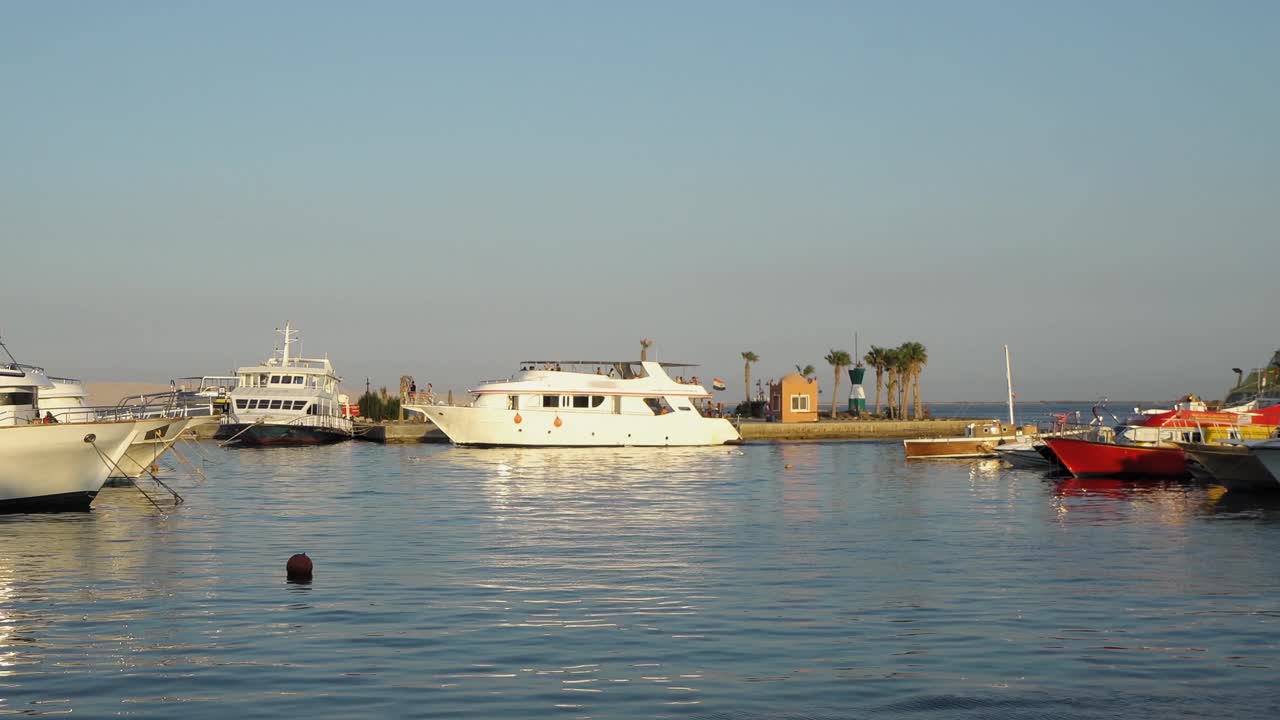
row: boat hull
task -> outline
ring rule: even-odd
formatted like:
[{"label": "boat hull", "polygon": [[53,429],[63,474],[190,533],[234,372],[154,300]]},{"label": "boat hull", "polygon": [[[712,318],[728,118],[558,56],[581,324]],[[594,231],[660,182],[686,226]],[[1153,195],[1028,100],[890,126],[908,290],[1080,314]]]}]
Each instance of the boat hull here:
[{"label": "boat hull", "polygon": [[1189,461],[1197,462],[1209,476],[1209,481],[1221,485],[1231,492],[1260,493],[1280,492],[1280,483],[1255,453],[1245,446],[1226,445],[1187,444],[1182,447]]},{"label": "boat hull", "polygon": [[1059,467],[1055,460],[1048,459],[1035,447],[1003,447],[999,446],[995,449],[1000,458],[1015,467],[1036,470],[1053,470]]},{"label": "boat hull", "polygon": [[[118,464],[130,443],[140,435],[158,430],[173,421],[160,419],[148,420],[14,426],[0,427],[0,511],[19,512],[77,510],[86,510],[105,482],[114,465]],[[86,436],[93,436],[93,443],[85,441]]]},{"label": "boat hull", "polygon": [[995,449],[1003,440],[1012,440],[1013,438],[988,437],[984,438],[934,438],[903,440],[907,459],[942,458],[978,458],[999,456]]},{"label": "boat hull", "polygon": [[113,478],[136,479],[152,469],[161,457],[187,432],[204,425],[216,424],[219,420],[219,416],[200,415],[202,416],[174,418],[171,424],[157,432],[144,434],[129,445],[109,477]]},{"label": "boat hull", "polygon": [[1255,445],[1250,449],[1273,479],[1280,480],[1280,446],[1272,442],[1269,442],[1261,446]]},{"label": "boat hull", "polygon": [[1180,447],[1149,447],[1111,444],[1071,438],[1046,438],[1045,442],[1066,469],[1077,477],[1107,477],[1126,478],[1147,477],[1184,478],[1189,476],[1186,466],[1185,455]]},{"label": "boat hull", "polygon": [[217,438],[239,446],[254,447],[305,446],[330,444],[350,439],[352,435],[334,428],[297,425],[279,425],[263,423],[253,424],[227,424],[220,427]]},{"label": "boat hull", "polygon": [[488,447],[538,447],[703,446],[733,444],[741,441],[740,435],[728,420],[721,418],[706,418],[690,413],[672,413],[647,417],[616,414],[559,412],[530,409],[517,411],[504,409],[444,406],[406,406],[406,410],[422,413],[457,445]]}]

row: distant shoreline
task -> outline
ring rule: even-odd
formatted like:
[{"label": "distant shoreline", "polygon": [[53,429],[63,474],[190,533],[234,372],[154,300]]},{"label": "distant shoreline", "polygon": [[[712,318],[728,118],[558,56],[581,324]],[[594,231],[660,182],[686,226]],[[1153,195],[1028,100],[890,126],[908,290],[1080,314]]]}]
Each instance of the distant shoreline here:
[{"label": "distant shoreline", "polygon": [[[1015,405],[1022,404],[1041,404],[1052,405],[1075,404],[1097,404],[1099,399],[1088,399],[1086,400],[1015,400]],[[922,403],[926,407],[933,405],[981,405],[1006,406],[1008,402],[1004,400],[994,401],[961,401],[930,401]],[[1144,400],[1108,399],[1104,402],[1109,405],[1148,404],[1153,401]]]}]

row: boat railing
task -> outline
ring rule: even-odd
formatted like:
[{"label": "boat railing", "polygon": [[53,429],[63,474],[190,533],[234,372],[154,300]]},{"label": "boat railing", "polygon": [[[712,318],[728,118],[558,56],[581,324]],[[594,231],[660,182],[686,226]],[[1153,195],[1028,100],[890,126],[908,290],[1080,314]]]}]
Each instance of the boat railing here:
[{"label": "boat railing", "polygon": [[318,427],[352,433],[354,428],[352,421],[348,418],[324,415],[302,415],[282,424],[303,427]]},{"label": "boat railing", "polygon": [[[432,392],[417,391],[403,393],[401,399],[402,404],[417,405],[441,405],[445,404],[444,400],[438,397]],[[504,381],[485,381],[488,382],[506,382]]]}]

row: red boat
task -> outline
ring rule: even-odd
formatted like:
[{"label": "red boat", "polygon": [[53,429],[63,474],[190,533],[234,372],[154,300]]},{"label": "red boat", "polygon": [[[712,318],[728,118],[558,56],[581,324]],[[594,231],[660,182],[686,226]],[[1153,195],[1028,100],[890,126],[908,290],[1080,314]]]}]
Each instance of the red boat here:
[{"label": "red boat", "polygon": [[1047,437],[1043,440],[1066,468],[1077,477],[1103,476],[1110,477],[1153,477],[1180,478],[1189,476],[1183,451],[1179,446],[1150,446],[1115,444],[1064,437]]},{"label": "red boat", "polygon": [[1113,442],[1064,437],[1044,437],[1045,444],[1075,477],[1101,476],[1112,477],[1152,477],[1181,478],[1189,476],[1185,454],[1178,443],[1199,443],[1267,437],[1275,430],[1280,410],[1269,409],[1245,414],[1180,409],[1147,415],[1132,424],[1117,429]]}]

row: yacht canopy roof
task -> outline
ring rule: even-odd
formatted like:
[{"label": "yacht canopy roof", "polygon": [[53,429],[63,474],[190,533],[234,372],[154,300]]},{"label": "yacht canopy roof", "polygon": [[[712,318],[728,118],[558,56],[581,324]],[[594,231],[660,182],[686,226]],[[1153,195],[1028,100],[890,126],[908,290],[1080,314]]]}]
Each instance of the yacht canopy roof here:
[{"label": "yacht canopy roof", "polygon": [[[638,364],[641,360],[524,360],[519,363],[525,365],[529,364],[538,365],[554,364],[567,365],[598,365],[602,366]],[[651,361],[656,363],[663,367],[698,367],[698,364],[684,363],[665,362]]]}]

